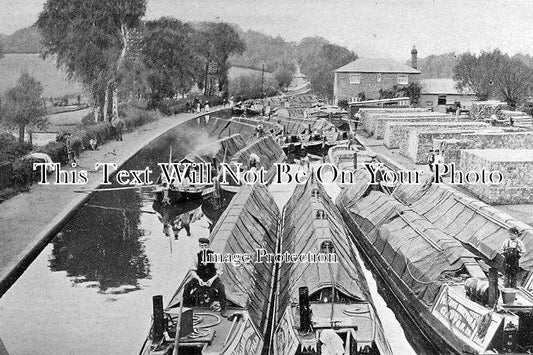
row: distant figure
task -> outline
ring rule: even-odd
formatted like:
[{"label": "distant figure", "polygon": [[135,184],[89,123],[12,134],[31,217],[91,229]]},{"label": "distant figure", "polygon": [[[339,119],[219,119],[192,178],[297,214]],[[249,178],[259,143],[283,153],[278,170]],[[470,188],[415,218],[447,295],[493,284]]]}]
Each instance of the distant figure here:
[{"label": "distant figure", "polygon": [[428,165],[431,172],[435,171],[434,170],[435,156],[434,151],[435,150],[431,149],[428,155],[427,160]]},{"label": "distant figure", "polygon": [[205,112],[209,112],[210,108],[209,103],[209,101],[206,101],[205,103],[204,110]]},{"label": "distant figure", "polygon": [[97,148],[97,140],[95,138],[91,138],[89,142],[90,149],[92,150],[96,150]]},{"label": "distant figure", "polygon": [[519,270],[519,261],[520,257],[524,254],[526,250],[523,242],[516,238],[522,233],[515,227],[509,228],[509,238],[505,240],[502,246],[502,253],[505,259],[504,269],[505,283],[505,287],[515,288],[517,284],[517,274]]},{"label": "distant figure", "polygon": [[354,115],[354,134],[357,130],[359,122],[360,124],[361,118],[361,114],[359,112]]},{"label": "distant figure", "polygon": [[444,164],[444,159],[442,155],[441,154],[439,149],[436,149],[435,152],[436,153],[434,159],[434,164]]},{"label": "distant figure", "polygon": [[67,151],[68,163],[69,164],[76,163],[75,157],[74,155],[73,142],[72,135],[69,133],[68,132],[65,136],[65,142]]},{"label": "distant figure", "polygon": [[271,117],[271,109],[270,102],[268,102],[265,108],[265,112],[264,115],[268,116],[269,120]]},{"label": "distant figure", "polygon": [[188,300],[188,303],[196,305],[197,301],[196,297],[199,292],[201,287],[207,287],[214,291],[216,290],[218,294],[218,300],[220,304],[220,310],[222,318],[226,316],[226,301],[225,288],[220,279],[220,275],[222,275],[221,267],[213,262],[209,262],[209,258],[213,258],[214,252],[209,249],[209,239],[205,238],[199,238],[200,251],[197,254],[195,261],[191,269],[191,274],[193,278],[184,288],[184,300]]},{"label": "distant figure", "polygon": [[124,121],[118,117],[114,117],[111,122],[111,125],[113,129],[115,135],[116,141],[122,141],[123,139],[123,137],[122,136],[125,125]]},{"label": "distant figure", "polygon": [[199,113],[200,113],[200,102],[197,102],[196,107],[196,112]]},{"label": "distant figure", "polygon": [[254,169],[258,169],[260,162],[259,155],[258,157],[255,153],[251,153],[250,155],[249,162],[249,169],[256,168]]}]

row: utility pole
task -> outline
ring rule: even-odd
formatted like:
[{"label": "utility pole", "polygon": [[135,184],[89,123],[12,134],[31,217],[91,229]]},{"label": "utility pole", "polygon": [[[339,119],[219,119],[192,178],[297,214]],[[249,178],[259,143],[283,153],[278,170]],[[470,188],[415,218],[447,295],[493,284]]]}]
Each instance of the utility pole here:
[{"label": "utility pole", "polygon": [[264,70],[265,64],[263,64],[262,67],[261,83],[261,97],[263,96],[263,92],[264,78]]}]

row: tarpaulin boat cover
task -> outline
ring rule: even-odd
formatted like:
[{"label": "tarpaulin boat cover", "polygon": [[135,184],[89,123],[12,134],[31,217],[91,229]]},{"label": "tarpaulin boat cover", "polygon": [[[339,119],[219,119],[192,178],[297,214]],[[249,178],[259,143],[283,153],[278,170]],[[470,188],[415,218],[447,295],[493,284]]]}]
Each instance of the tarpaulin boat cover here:
[{"label": "tarpaulin boat cover", "polygon": [[255,125],[224,119],[211,117],[205,128],[209,136],[214,137],[223,137],[230,136],[237,133],[241,134],[246,139],[251,136],[255,133]]},{"label": "tarpaulin boat cover", "polygon": [[223,273],[220,278],[225,286],[227,299],[235,304],[248,310],[252,320],[260,330],[264,330],[268,315],[268,305],[271,291],[274,263],[255,263],[256,249],[264,248],[268,253],[275,253],[278,226],[280,215],[277,205],[265,186],[259,184],[243,186],[233,199],[216,224],[210,236],[211,242],[210,247],[215,253],[228,254],[249,254],[252,258],[252,262],[235,265],[231,263],[223,263]]},{"label": "tarpaulin boat cover", "polygon": [[349,241],[341,215],[323,188],[309,179],[305,185],[297,185],[293,194],[285,207],[282,231],[282,254],[286,251],[290,253],[303,254],[310,252],[321,253],[321,246],[324,241],[332,241],[334,250],[337,255],[338,263],[286,263],[282,264],[279,278],[280,300],[279,308],[280,316],[290,302],[298,302],[299,287],[308,287],[309,296],[323,288],[331,288],[333,284],[337,290],[356,301],[364,301],[370,298],[365,279],[353,252],[354,245]]},{"label": "tarpaulin boat cover", "polygon": [[372,191],[369,195],[358,200],[352,199],[354,187],[344,188],[337,200],[337,204],[343,213],[349,217],[345,220],[349,227],[358,238],[366,238],[394,271],[416,295],[428,305],[433,304],[442,284],[451,280],[445,280],[449,273],[461,270],[468,263],[475,262],[475,256],[470,252],[458,241],[434,225],[424,217],[384,193]]},{"label": "tarpaulin boat cover", "polygon": [[209,144],[199,147],[195,149],[194,153],[201,156],[204,161],[211,163],[213,157],[216,157],[218,163],[224,162],[228,163],[232,156],[240,150],[246,147],[246,142],[244,138],[239,134],[235,134],[231,136],[221,139],[214,141]]},{"label": "tarpaulin boat cover", "polygon": [[470,245],[489,259],[493,260],[498,257],[498,253],[504,242],[508,237],[508,229],[513,226],[524,232],[518,237],[525,243],[526,252],[520,259],[520,265],[526,270],[533,270],[533,229],[528,225],[476,199],[467,196],[443,184],[432,184],[425,188],[421,185],[411,185],[403,184],[395,189],[394,196],[401,201],[410,206],[413,210],[422,215],[441,229],[445,230],[449,234],[464,243]]},{"label": "tarpaulin boat cover", "polygon": [[285,154],[279,144],[276,143],[272,136],[266,136],[256,140],[251,144],[242,149],[235,154],[232,159],[232,162],[243,164],[243,168],[247,169],[251,154],[256,154],[260,159],[260,165],[267,170],[271,169],[275,163],[282,163],[285,159]]}]

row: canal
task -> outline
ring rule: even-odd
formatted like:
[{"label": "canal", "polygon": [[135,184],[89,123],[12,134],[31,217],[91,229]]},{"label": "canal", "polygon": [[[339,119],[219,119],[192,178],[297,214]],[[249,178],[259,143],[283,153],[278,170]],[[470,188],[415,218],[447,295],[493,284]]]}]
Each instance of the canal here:
[{"label": "canal", "polygon": [[[198,246],[198,237],[207,237],[217,217],[207,212],[200,202],[184,204],[167,210],[153,200],[152,193],[145,189],[130,189],[125,190],[96,192],[51,241],[19,279],[0,300],[0,336],[11,354],[134,354],[138,353],[150,327],[153,295],[160,294],[164,296],[164,304],[168,301],[191,265]],[[192,148],[210,142],[206,134],[192,128],[197,124],[193,121],[179,126],[159,138],[126,163],[123,169],[142,169],[149,167],[158,172],[157,163],[168,161],[169,147],[172,146],[173,158],[184,157]],[[407,341],[402,328],[379,294],[371,273],[367,270],[371,291],[387,335],[396,354],[414,354],[413,350]],[[189,214],[191,236],[188,237],[185,229],[178,230],[176,237],[165,224],[185,213]],[[284,200],[291,196],[283,195]]]}]

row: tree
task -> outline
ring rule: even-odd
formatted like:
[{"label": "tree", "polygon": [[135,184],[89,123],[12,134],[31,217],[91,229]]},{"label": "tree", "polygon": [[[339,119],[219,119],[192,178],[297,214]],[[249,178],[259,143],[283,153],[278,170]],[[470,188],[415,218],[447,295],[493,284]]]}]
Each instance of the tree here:
[{"label": "tree", "polygon": [[333,96],[334,70],[357,59],[357,56],[351,51],[343,47],[329,43],[321,37],[307,38],[300,43],[299,48],[300,65],[303,73],[307,75],[311,83],[311,86],[315,93],[326,98]]},{"label": "tree", "polygon": [[150,103],[152,107],[165,98],[173,98],[177,92],[184,94],[191,89],[202,70],[201,64],[194,47],[194,30],[188,25],[176,19],[168,18],[147,22],[143,39],[143,59],[148,72],[148,84],[150,88]]},{"label": "tree", "polygon": [[222,22],[213,23],[213,22],[203,24],[196,37],[196,41],[198,51],[204,59],[204,93],[211,96],[215,90],[212,83],[208,81],[210,75],[217,78],[218,82],[218,91],[228,91],[228,72],[230,65],[228,60],[231,54],[241,54],[245,51],[246,47],[245,43],[241,40],[235,29],[229,24]]},{"label": "tree", "polygon": [[280,63],[278,68],[274,73],[274,78],[276,79],[279,89],[283,89],[287,87],[291,84],[293,75],[295,71],[295,67],[293,63],[291,62],[283,62],[281,63]]},{"label": "tree", "polygon": [[17,81],[17,85],[5,92],[5,98],[2,113],[3,118],[2,123],[9,127],[17,127],[19,131],[19,142],[23,144],[26,127],[30,127],[45,128],[48,122],[46,117],[46,113],[41,98],[43,90],[41,83],[31,76],[27,72],[23,72]]},{"label": "tree", "polygon": [[497,79],[497,85],[502,96],[509,106],[516,107],[517,103],[523,100],[531,87],[533,79],[533,69],[529,67],[517,58],[510,58],[506,57],[501,64]]},{"label": "tree", "polygon": [[402,95],[406,96],[410,98],[410,101],[413,106],[418,106],[420,99],[421,91],[421,87],[418,83],[414,82],[410,82],[407,86],[403,86],[397,90],[402,93]]},{"label": "tree", "polygon": [[107,116],[107,109],[110,92],[113,98],[113,115],[118,115],[118,73],[129,49],[130,30],[140,25],[140,18],[145,14],[147,0],[47,0],[39,16],[37,24],[43,39],[43,57],[55,55],[57,66],[64,68],[70,78],[76,78],[86,86],[93,95],[95,118],[103,105],[103,117]]},{"label": "tree", "polygon": [[453,69],[453,78],[457,83],[457,89],[462,90],[467,88],[471,89],[479,100],[486,100],[496,93],[496,82],[503,55],[498,49],[492,52],[482,52],[480,56],[467,53],[460,55],[457,63]]},{"label": "tree", "polygon": [[533,78],[533,71],[528,65],[524,63],[524,58],[519,56],[511,59],[507,54],[503,54],[500,50],[497,49],[491,52],[483,52],[478,56],[467,53],[461,55],[457,64],[454,68],[454,78],[458,83],[458,89],[471,88],[480,100],[486,100],[490,98],[499,98],[505,100],[511,107],[515,107],[519,101],[523,100],[527,94],[531,85]]}]

